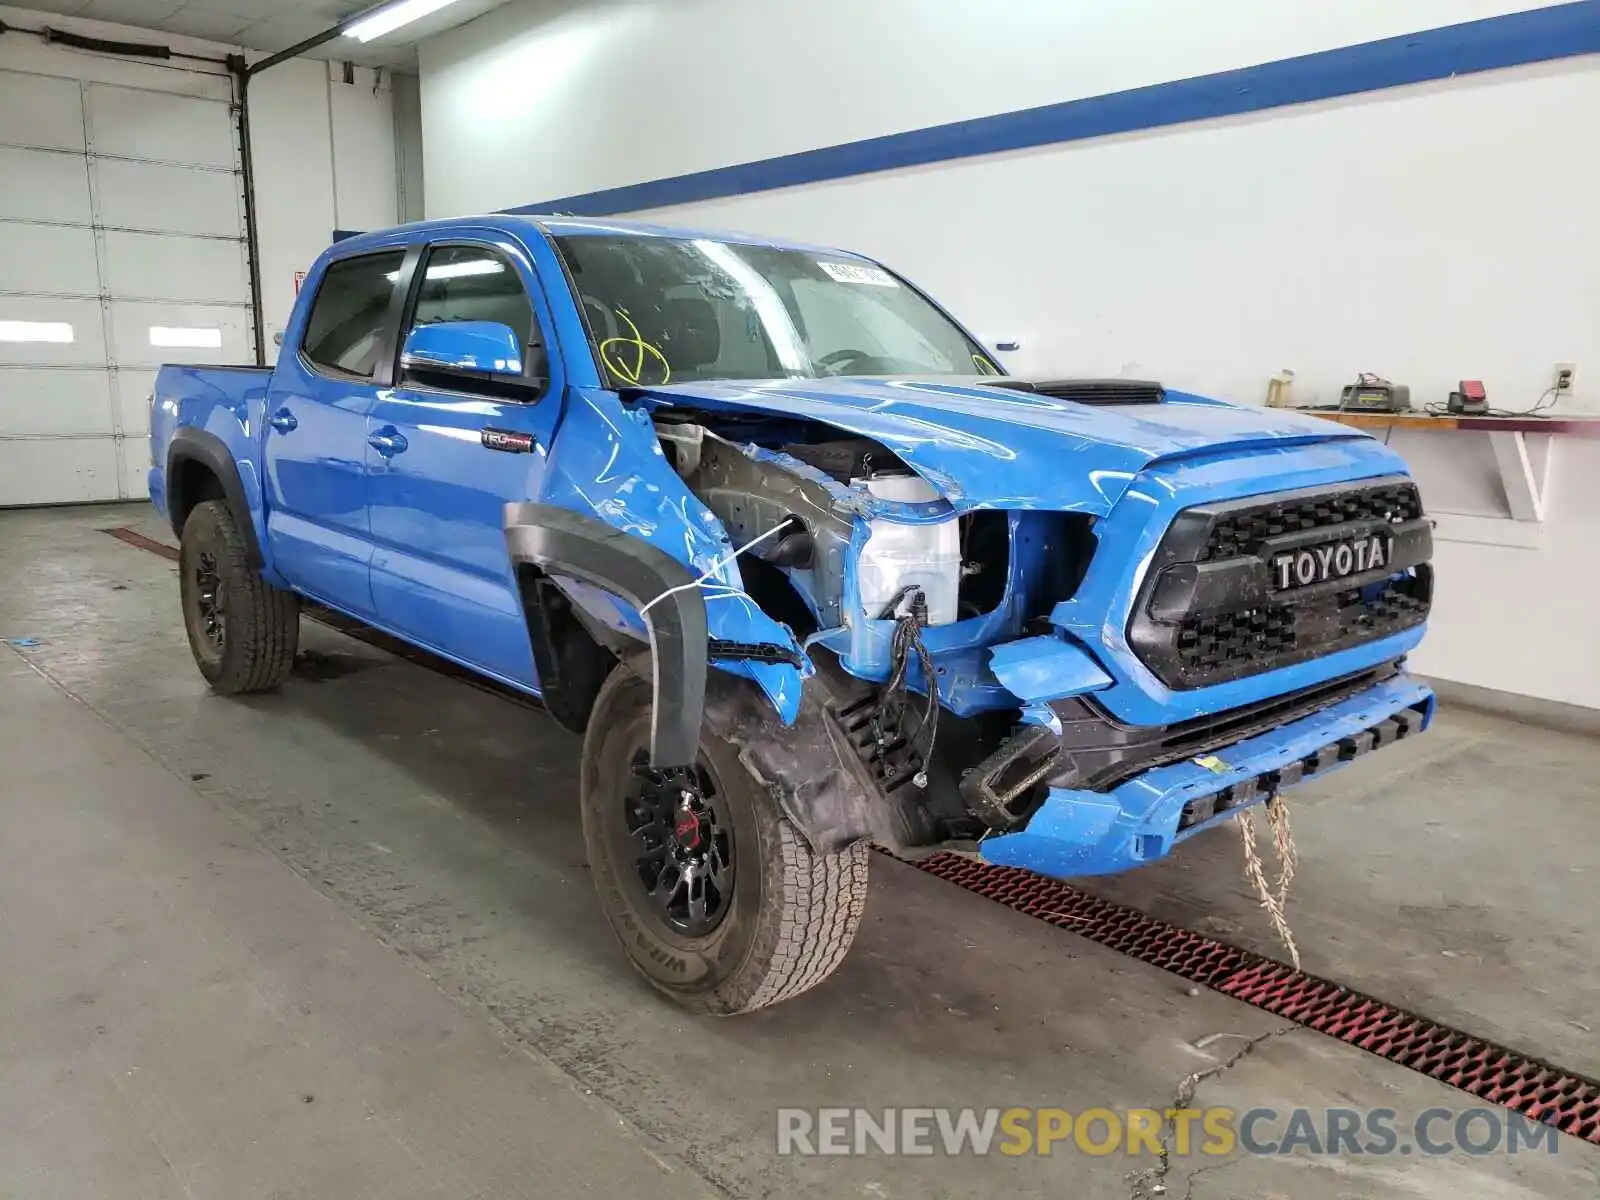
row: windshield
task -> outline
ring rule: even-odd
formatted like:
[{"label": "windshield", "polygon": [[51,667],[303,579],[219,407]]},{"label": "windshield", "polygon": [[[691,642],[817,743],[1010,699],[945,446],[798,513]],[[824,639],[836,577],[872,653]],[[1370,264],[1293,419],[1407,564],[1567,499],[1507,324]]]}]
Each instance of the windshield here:
[{"label": "windshield", "polygon": [[1001,374],[985,352],[920,294],[878,266],[837,255],[713,241],[622,235],[580,235],[555,238],[572,278],[609,384],[614,387],[717,380],[944,374],[973,376]]}]

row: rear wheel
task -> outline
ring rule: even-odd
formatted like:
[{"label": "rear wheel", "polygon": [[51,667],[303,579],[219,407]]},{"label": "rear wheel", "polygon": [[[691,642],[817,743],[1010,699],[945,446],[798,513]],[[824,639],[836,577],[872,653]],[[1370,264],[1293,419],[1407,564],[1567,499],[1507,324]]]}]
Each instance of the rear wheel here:
[{"label": "rear wheel", "polygon": [[673,774],[650,771],[651,685],[622,667],[613,671],[597,697],[584,744],[581,797],[583,825],[591,870],[608,920],[633,963],[653,985],[693,1009],[716,1014],[746,1013],[792,997],[821,982],[843,961],[860,921],[866,898],[868,849],[862,843],[832,855],[815,854],[765,790],[739,762],[736,748],[703,736],[693,771]]},{"label": "rear wheel", "polygon": [[196,505],[183,526],[179,557],[180,592],[187,634],[197,666],[212,688],[224,695],[275,688],[289,675],[298,646],[299,600],[294,593],[269,585],[250,564],[247,547],[232,511],[223,500],[209,500]]}]

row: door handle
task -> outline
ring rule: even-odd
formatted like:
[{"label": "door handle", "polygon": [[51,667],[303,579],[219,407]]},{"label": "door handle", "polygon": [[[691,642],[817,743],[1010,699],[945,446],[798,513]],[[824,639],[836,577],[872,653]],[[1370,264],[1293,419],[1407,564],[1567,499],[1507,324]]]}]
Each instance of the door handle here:
[{"label": "door handle", "polygon": [[369,436],[368,443],[387,459],[402,452],[408,448],[408,440],[391,425]]},{"label": "door handle", "polygon": [[288,408],[281,408],[268,419],[268,424],[274,429],[282,433],[289,433],[298,427],[298,420]]}]

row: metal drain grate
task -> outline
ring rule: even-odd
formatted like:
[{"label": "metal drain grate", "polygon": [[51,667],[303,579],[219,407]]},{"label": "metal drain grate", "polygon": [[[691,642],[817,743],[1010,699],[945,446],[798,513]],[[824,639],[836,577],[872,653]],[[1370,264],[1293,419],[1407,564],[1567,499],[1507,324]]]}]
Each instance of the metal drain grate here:
[{"label": "metal drain grate", "polygon": [[[944,852],[913,862],[879,849],[886,856],[1023,913],[1337,1039],[1594,1144],[1600,1145],[1600,1083],[1250,952],[1155,919],[1135,909],[1084,892],[1065,883],[1016,868],[1001,867]],[[320,622],[431,669],[536,708],[533,698],[482,680],[471,672],[318,605],[307,604],[303,611]],[[103,531],[133,546],[176,560],[177,550],[127,527]]]},{"label": "metal drain grate", "polygon": [[1600,1146],[1600,1083],[1439,1023],[1253,953],[1155,919],[1126,906],[1090,895],[1062,882],[1014,868],[998,867],[954,854],[936,854],[908,865],[1033,917],[1347,1043]]}]

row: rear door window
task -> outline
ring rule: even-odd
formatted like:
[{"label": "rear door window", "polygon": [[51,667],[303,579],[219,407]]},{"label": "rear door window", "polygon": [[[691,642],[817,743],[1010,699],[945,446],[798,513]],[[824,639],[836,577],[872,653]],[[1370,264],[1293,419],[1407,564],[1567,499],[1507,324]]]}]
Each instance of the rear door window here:
[{"label": "rear door window", "polygon": [[310,312],[302,345],[305,356],[317,367],[362,378],[372,378],[382,353],[391,298],[404,257],[403,249],[335,261],[326,269]]}]

